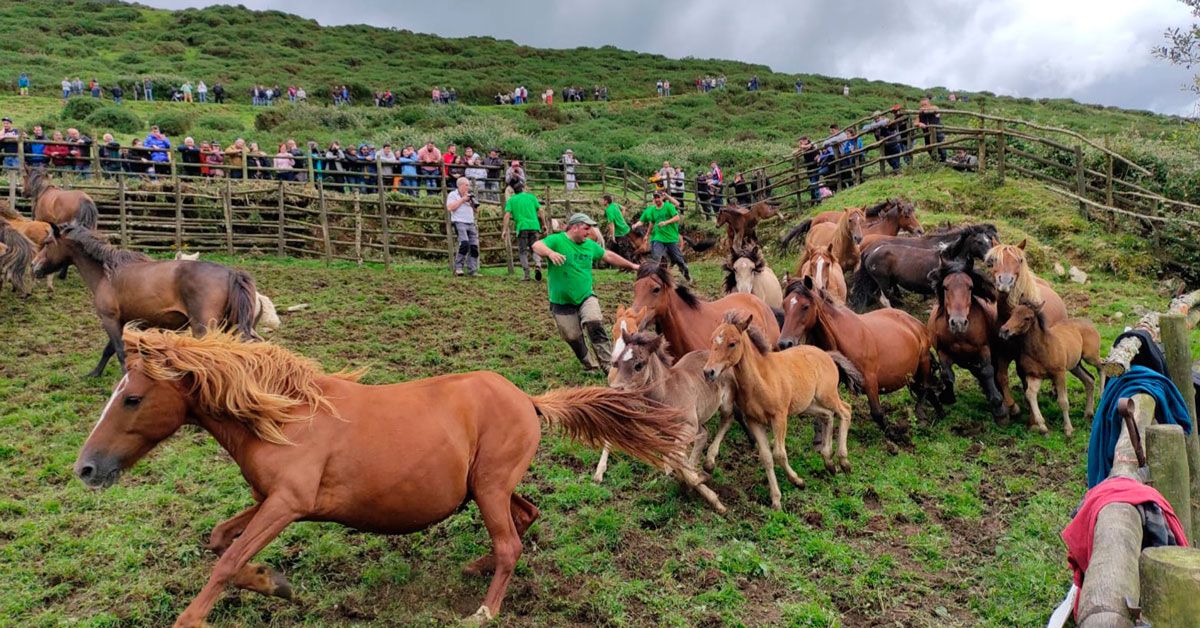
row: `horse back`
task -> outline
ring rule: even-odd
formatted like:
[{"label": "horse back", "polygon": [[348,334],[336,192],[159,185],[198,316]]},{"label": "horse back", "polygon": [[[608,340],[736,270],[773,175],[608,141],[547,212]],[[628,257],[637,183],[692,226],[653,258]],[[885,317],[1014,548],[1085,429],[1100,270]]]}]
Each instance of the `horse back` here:
[{"label": "horse back", "polygon": [[746,314],[754,315],[753,324],[757,325],[763,332],[768,342],[773,345],[779,341],[780,327],[771,308],[760,297],[746,293],[734,293],[707,304],[714,315],[713,324],[708,333],[711,333],[724,318],[726,312],[733,310]]},{"label": "horse back", "polygon": [[1038,286],[1041,298],[1043,303],[1042,312],[1048,326],[1052,326],[1057,323],[1068,319],[1068,314],[1065,303],[1049,283],[1040,277],[1035,276],[1034,281]]},{"label": "horse back", "polygon": [[671,379],[668,385],[669,404],[676,407],[685,408],[694,407],[697,420],[702,423],[714,414],[729,397],[732,393],[732,372],[728,369],[719,377],[716,383],[711,383],[704,379],[703,370],[709,355],[709,350],[698,350],[687,353],[671,367]]}]

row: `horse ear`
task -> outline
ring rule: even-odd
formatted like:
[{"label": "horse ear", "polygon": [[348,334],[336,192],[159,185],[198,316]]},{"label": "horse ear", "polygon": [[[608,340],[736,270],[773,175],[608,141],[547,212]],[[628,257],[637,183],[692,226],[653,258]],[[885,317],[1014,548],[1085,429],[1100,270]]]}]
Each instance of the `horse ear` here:
[{"label": "horse ear", "polygon": [[652,340],[646,344],[647,348],[650,353],[657,353],[661,347],[664,340],[664,337],[661,335],[656,335],[653,340]]},{"label": "horse ear", "polygon": [[61,235],[61,230],[59,225],[55,223],[50,223],[51,228],[53,237],[57,240]]},{"label": "horse ear", "polygon": [[1027,242],[1027,239],[1023,239],[1017,246],[1018,249],[1025,250]]},{"label": "horse ear", "polygon": [[737,329],[742,332],[745,332],[753,321],[753,313],[744,318],[737,321],[734,324]]},{"label": "horse ear", "polygon": [[616,312],[616,317],[619,318],[623,316],[625,314],[626,310],[625,306],[618,304]]},{"label": "horse ear", "polygon": [[826,251],[826,255],[830,256],[831,258],[833,255],[833,246],[832,242],[828,244],[827,243]]}]

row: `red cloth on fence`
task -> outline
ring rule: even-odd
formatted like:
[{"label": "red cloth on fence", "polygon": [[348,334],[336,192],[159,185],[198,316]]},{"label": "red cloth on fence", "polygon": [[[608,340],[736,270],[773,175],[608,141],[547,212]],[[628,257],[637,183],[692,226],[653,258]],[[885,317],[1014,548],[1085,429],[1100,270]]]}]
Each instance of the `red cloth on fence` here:
[{"label": "red cloth on fence", "polygon": [[[1158,505],[1162,510],[1168,526],[1180,546],[1188,546],[1183,528],[1167,500],[1155,489],[1130,478],[1116,477],[1101,482],[1087,492],[1076,516],[1062,531],[1061,536],[1068,548],[1068,561],[1072,569],[1076,586],[1081,587],[1092,553],[1094,527],[1099,514],[1104,507],[1111,503],[1126,503],[1137,505],[1152,502]],[[1076,611],[1079,604],[1076,598]]]}]

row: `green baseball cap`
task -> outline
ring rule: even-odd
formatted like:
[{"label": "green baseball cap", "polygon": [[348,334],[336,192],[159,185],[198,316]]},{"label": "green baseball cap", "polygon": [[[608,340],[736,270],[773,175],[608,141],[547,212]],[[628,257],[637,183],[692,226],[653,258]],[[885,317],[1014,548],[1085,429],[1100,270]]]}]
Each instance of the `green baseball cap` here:
[{"label": "green baseball cap", "polygon": [[586,214],[581,212],[578,212],[571,215],[568,220],[568,225],[582,224],[586,224],[590,226],[595,226],[598,224]]}]

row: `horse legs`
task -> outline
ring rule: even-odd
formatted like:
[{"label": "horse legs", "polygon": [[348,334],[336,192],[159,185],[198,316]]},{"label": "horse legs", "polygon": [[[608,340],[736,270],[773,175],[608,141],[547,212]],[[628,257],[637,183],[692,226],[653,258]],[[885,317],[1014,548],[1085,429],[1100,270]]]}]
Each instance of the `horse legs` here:
[{"label": "horse legs", "polygon": [[1002,393],[997,385],[997,378],[995,369],[989,356],[981,356],[979,362],[973,366],[972,371],[976,378],[990,405],[995,422],[999,425],[1004,426],[1008,424],[1008,415]]},{"label": "horse legs", "polygon": [[803,479],[791,468],[786,452],[786,441],[788,417],[786,409],[772,420],[773,454],[775,464],[781,466],[790,482],[798,488],[803,488],[805,484]]},{"label": "horse legs", "polygon": [[1071,369],[1071,373],[1074,375],[1084,384],[1086,392],[1086,401],[1084,417],[1084,421],[1090,421],[1094,414],[1095,390],[1095,381],[1091,374],[1088,372],[1081,362]]},{"label": "horse legs", "polygon": [[916,399],[916,416],[922,421],[926,420],[924,408],[927,403],[933,407],[937,420],[944,418],[944,410],[934,385],[936,380],[930,350],[925,350],[920,354],[917,370],[909,387],[910,391]]},{"label": "horse legs", "polygon": [[852,418],[851,406],[837,397],[838,406],[835,412],[839,418],[838,441],[838,454],[839,464],[843,472],[849,473],[851,470],[851,465],[848,458],[848,449],[847,440]]},{"label": "horse legs", "polygon": [[1025,397],[1030,407],[1030,427],[1041,434],[1047,434],[1048,430],[1043,416],[1038,405],[1038,395],[1042,379],[1034,377],[1026,377]]},{"label": "horse legs", "polygon": [[94,369],[87,374],[87,377],[95,378],[100,377],[103,373],[109,360],[114,355],[115,351],[112,340],[110,338],[106,343],[98,363]]},{"label": "horse legs", "polygon": [[762,465],[766,473],[769,487],[772,509],[781,510],[781,493],[779,488],[775,470],[775,462],[768,439],[765,426],[755,421],[751,421],[747,423],[751,434],[756,443]]},{"label": "horse legs", "polygon": [[[722,413],[721,421],[714,437],[707,450],[704,468],[706,471],[710,472],[715,468],[716,460],[722,442],[726,434],[734,422],[734,415],[731,413]],[[749,425],[746,431],[750,431]]]},{"label": "horse legs", "polygon": [[1070,420],[1070,407],[1066,376],[1066,371],[1060,371],[1054,375],[1053,381],[1058,403],[1063,415],[1064,429],[1064,433],[1067,438],[1071,437],[1073,433],[1073,427]]},{"label": "horse legs", "polygon": [[[522,550],[522,545],[512,511],[512,493],[505,490],[502,486],[493,485],[475,493],[475,500],[478,506],[493,545],[491,565],[493,573],[492,580],[482,604],[473,616],[465,621],[482,623],[490,621],[498,615],[510,580]],[[480,560],[486,561],[488,557]]]},{"label": "horse legs", "polygon": [[[267,565],[259,563],[248,563],[233,576],[230,582],[233,586],[265,595],[291,599],[292,591],[290,584],[284,576]],[[204,547],[215,553],[218,557],[222,555],[237,536],[241,534],[259,508],[257,503],[228,520],[219,524],[213,529],[209,541]]]},{"label": "horse legs", "polygon": [[[510,502],[510,508],[514,526],[518,537],[522,537],[527,530],[540,514],[539,509],[528,500],[513,492]],[[493,553],[489,553],[465,566],[462,571],[466,575],[485,575],[493,573],[495,569],[495,558]]]},{"label": "horse legs", "polygon": [[819,450],[827,471],[832,474],[836,473],[838,469],[833,460],[833,423],[834,413],[827,408],[814,406],[808,410],[817,418],[818,424],[822,427],[823,437]]},{"label": "horse legs", "polygon": [[258,508],[242,532],[219,558],[207,583],[175,622],[177,628],[203,626],[205,619],[226,585],[237,575],[251,558],[273,540],[281,531],[298,518],[298,513],[288,506],[282,497],[273,501],[269,496]]},{"label": "horse legs", "polygon": [[939,365],[943,388],[940,397],[940,401],[946,405],[952,405],[956,403],[955,384],[955,375],[953,369],[953,360],[947,353],[939,349],[938,352]]},{"label": "horse legs", "polygon": [[609,446],[606,444],[603,449],[593,476],[594,482],[601,483],[608,466],[608,460],[610,452]]},{"label": "horse legs", "polygon": [[996,356],[994,361],[995,377],[996,385],[1002,396],[1002,403],[1005,410],[1009,417],[1019,417],[1021,413],[1021,409],[1012,396],[1009,375],[1011,359],[1004,357]]}]

